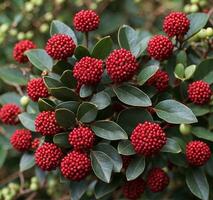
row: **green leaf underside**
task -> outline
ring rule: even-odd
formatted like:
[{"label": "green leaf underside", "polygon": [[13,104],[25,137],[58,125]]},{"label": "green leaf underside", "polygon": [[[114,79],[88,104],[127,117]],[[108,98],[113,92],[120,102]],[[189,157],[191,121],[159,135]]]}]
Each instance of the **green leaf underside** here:
[{"label": "green leaf underside", "polygon": [[23,126],[31,131],[35,132],[36,131],[35,128],[34,119],[35,121],[36,115],[34,114],[29,114],[25,112],[20,114],[19,115],[18,117]]},{"label": "green leaf underside", "polygon": [[202,127],[193,127],[192,130],[193,135],[197,136],[196,137],[210,141],[212,141],[213,143],[213,132],[209,131],[209,130]]},{"label": "green leaf underside", "polygon": [[118,145],[118,152],[122,155],[132,155],[136,154],[134,148],[129,140],[122,140],[124,141],[120,141]]},{"label": "green leaf underside", "polygon": [[182,151],[180,146],[176,140],[171,138],[167,138],[167,142],[163,147],[161,150],[161,152],[176,153],[180,153]]},{"label": "green leaf underside", "polygon": [[87,182],[84,180],[77,182],[71,182],[69,183],[70,189],[70,195],[72,200],[80,200],[83,195],[86,191],[88,186]]},{"label": "green leaf underside", "polygon": [[21,172],[25,171],[31,168],[35,165],[34,156],[30,154],[26,153],[24,153],[21,158],[19,167]]}]

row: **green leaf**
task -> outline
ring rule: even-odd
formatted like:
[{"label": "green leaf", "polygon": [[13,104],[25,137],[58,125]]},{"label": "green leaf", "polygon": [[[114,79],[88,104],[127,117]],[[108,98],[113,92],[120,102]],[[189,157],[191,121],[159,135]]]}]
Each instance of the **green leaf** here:
[{"label": "green leaf", "polygon": [[139,75],[137,76],[137,80],[140,86],[142,85],[150,78],[156,73],[159,68],[159,62],[154,61],[156,62],[152,63],[148,66],[140,71]]},{"label": "green leaf", "polygon": [[61,147],[70,148],[71,146],[68,141],[69,132],[65,132],[61,133],[54,135],[53,140],[54,143]]},{"label": "green leaf", "polygon": [[142,91],[136,87],[129,85],[121,85],[113,89],[117,96],[120,101],[128,105],[135,106],[147,107],[152,105],[152,103],[149,97]]},{"label": "green leaf", "polygon": [[112,146],[108,144],[102,143],[99,144],[94,147],[95,152],[96,151],[100,151],[103,152],[110,157],[113,163],[113,170],[116,172],[120,172],[122,168],[122,161],[121,157],[118,153],[116,149]]},{"label": "green leaf", "polygon": [[32,154],[24,153],[21,158],[19,166],[19,170],[22,172],[27,170],[31,168],[35,165],[34,156]]},{"label": "green leaf", "polygon": [[147,46],[149,39],[149,37],[146,37],[141,40],[141,37],[140,40],[139,40],[137,32],[134,29],[127,25],[122,25],[124,26],[121,26],[118,32],[118,38],[119,46],[122,48],[126,48],[124,49],[130,50],[135,57],[138,57],[143,53]]},{"label": "green leaf", "polygon": [[70,88],[76,88],[77,82],[73,76],[73,72],[70,70],[65,70],[61,76],[60,80],[61,80],[62,83],[66,86]]},{"label": "green leaf", "polygon": [[187,80],[191,78],[195,72],[196,70],[196,65],[191,65],[187,67],[186,68],[184,74],[185,72],[185,80]]},{"label": "green leaf", "polygon": [[51,91],[51,94],[59,100],[66,101],[74,101],[79,100],[79,98],[77,94],[72,90],[66,87],[58,87],[56,88],[51,88],[50,93]]},{"label": "green leaf", "polygon": [[98,112],[96,105],[93,104],[88,102],[85,102],[81,104],[78,109],[77,114],[77,119],[82,122],[87,123],[89,123],[95,120],[96,117]]},{"label": "green leaf", "polygon": [[113,164],[111,158],[104,153],[99,151],[91,151],[91,153],[90,154],[92,167],[95,174],[98,178],[107,183],[111,182],[110,181],[113,167]]},{"label": "green leaf", "polygon": [[53,59],[47,54],[45,50],[41,49],[33,49],[26,51],[25,54],[28,58],[31,63],[37,68],[42,71],[47,70],[51,71],[53,66]]},{"label": "green leaf", "polygon": [[97,93],[94,95],[93,96],[91,100],[91,102],[95,104],[97,106],[98,110],[102,110],[109,106],[111,102],[111,98],[110,97],[106,92],[102,91],[102,92]]},{"label": "green leaf", "polygon": [[80,104],[80,102],[74,101],[66,101],[68,102],[63,102],[57,105],[56,109],[63,108],[65,108],[75,113],[76,113]]},{"label": "green leaf", "polygon": [[78,46],[77,46],[74,53],[75,57],[79,60],[84,57],[89,56],[90,56],[90,52],[89,51],[85,46],[80,45]]},{"label": "green leaf", "polygon": [[117,121],[118,124],[130,135],[133,130],[138,124],[138,123],[142,123],[146,121],[153,121],[153,119],[150,113],[145,110],[146,109],[140,108],[128,108],[126,109],[121,111],[118,116]]},{"label": "green leaf", "polygon": [[54,111],[55,106],[54,102],[53,102],[50,100],[46,98],[42,98],[44,99],[39,99],[38,103],[39,109],[41,112],[44,111]]},{"label": "green leaf", "polygon": [[1,146],[0,147],[0,169],[2,167],[7,157],[7,155],[8,151]]},{"label": "green leaf", "polygon": [[75,124],[75,114],[71,111],[65,108],[58,108],[60,109],[56,109],[55,114],[56,112],[56,120],[60,126],[64,127],[65,128],[69,128],[74,126]]},{"label": "green leaf", "polygon": [[171,138],[167,138],[167,142],[166,143],[161,150],[161,152],[176,153],[180,153],[182,151],[180,146],[176,140]]},{"label": "green leaf", "polygon": [[56,79],[48,76],[44,76],[44,82],[47,88],[51,89],[52,88],[61,87],[62,85],[63,84]]},{"label": "green leaf", "polygon": [[213,143],[213,132],[209,131],[209,130],[202,127],[192,127],[192,131],[193,135],[194,135],[199,138],[206,139],[204,140],[212,141]]},{"label": "green leaf", "polygon": [[154,108],[158,117],[166,121],[167,122],[174,124],[180,124],[182,123],[187,124],[196,123],[197,121],[196,117],[190,109],[184,105],[174,100],[166,100],[159,102]]},{"label": "green leaf", "polygon": [[176,62],[178,65],[179,63],[182,64],[184,66],[188,65],[187,64],[187,58],[186,51],[185,50],[181,50],[177,55]]},{"label": "green leaf", "polygon": [[27,84],[27,80],[25,76],[23,75],[22,71],[16,68],[2,67],[0,67],[0,79],[1,79],[6,83],[9,85],[15,86],[16,85],[25,85]]},{"label": "green leaf", "polygon": [[213,83],[213,77],[212,79],[213,75],[212,77],[213,71],[213,58],[209,58],[211,59],[207,59],[201,62],[197,67],[193,77],[195,81],[196,80],[203,80],[208,81],[209,84]]},{"label": "green leaf", "polygon": [[23,126],[27,129],[34,132],[36,131],[35,129],[35,125],[34,123],[36,116],[35,114],[29,114],[25,112],[24,112],[20,114],[19,113],[18,117]]},{"label": "green leaf", "polygon": [[80,90],[79,94],[81,98],[85,98],[91,96],[93,92],[94,88],[93,86],[89,85],[82,85],[80,89]]},{"label": "green leaf", "polygon": [[126,171],[126,177],[128,181],[134,180],[135,179],[142,174],[145,168],[145,158],[142,156],[136,156],[130,163],[128,166],[127,170]]},{"label": "green leaf", "polygon": [[121,182],[116,179],[114,179],[110,184],[102,182],[103,181],[98,181],[98,182],[95,186],[94,192],[96,199],[99,199],[115,191],[117,187],[118,188],[120,184],[120,183]]},{"label": "green leaf", "polygon": [[183,80],[184,80],[184,74],[185,76],[184,72],[185,73],[184,65],[181,63],[180,63],[176,65],[174,73],[176,78]]},{"label": "green leaf", "polygon": [[136,154],[133,146],[129,140],[122,140],[124,141],[120,141],[118,145],[118,150],[119,154],[124,155],[128,155],[126,156],[131,155],[132,155]]},{"label": "green leaf", "polygon": [[100,137],[109,140],[117,140],[128,139],[128,137],[126,133],[119,125],[112,121],[99,120],[101,121],[96,121],[91,127],[95,134]]},{"label": "green leaf", "polygon": [[82,196],[83,196],[87,189],[88,185],[88,183],[84,180],[78,182],[77,181],[73,182],[71,182],[69,184],[70,188],[70,192],[71,200],[80,200]]},{"label": "green leaf", "polygon": [[110,36],[107,36],[103,38],[96,43],[92,51],[92,52],[91,56],[98,59],[102,59],[104,60],[108,56],[112,49],[113,44],[112,40]]},{"label": "green leaf", "polygon": [[76,45],[77,43],[77,39],[73,30],[68,26],[62,22],[57,20],[53,20],[53,22],[51,24],[50,31],[50,35],[53,36],[55,34],[64,34],[68,35],[72,38]]},{"label": "green leaf", "polygon": [[8,92],[6,93],[5,93],[1,95],[0,96],[0,104],[3,105],[9,103],[14,103],[18,105],[20,105],[20,100],[21,96],[14,92]]},{"label": "green leaf", "polygon": [[209,113],[210,111],[210,109],[208,105],[201,105],[203,106],[196,105],[192,103],[190,104],[188,104],[188,106],[192,111],[195,115],[196,116],[202,116]]},{"label": "green leaf", "polygon": [[190,28],[185,37],[185,39],[189,39],[191,37],[195,34],[206,25],[207,22],[209,17],[207,14],[203,13],[192,13],[187,16],[190,21]]},{"label": "green leaf", "polygon": [[194,168],[192,169],[187,171],[186,174],[186,182],[188,187],[193,194],[199,198],[203,200],[208,200],[209,198],[209,185],[205,175],[202,169],[200,168]]}]

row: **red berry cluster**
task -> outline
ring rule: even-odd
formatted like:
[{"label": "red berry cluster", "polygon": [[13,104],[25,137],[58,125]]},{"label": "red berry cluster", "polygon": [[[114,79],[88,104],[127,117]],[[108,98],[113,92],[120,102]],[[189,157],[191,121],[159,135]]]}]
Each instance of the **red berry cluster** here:
[{"label": "red berry cluster", "polygon": [[13,56],[16,61],[20,63],[24,63],[29,61],[28,60],[27,56],[24,55],[25,51],[32,49],[35,49],[36,47],[36,46],[32,41],[28,40],[23,40],[15,44],[13,51]]},{"label": "red berry cluster", "polygon": [[136,59],[132,54],[131,52],[125,49],[117,49],[119,50],[114,50],[108,57],[106,61],[106,66],[107,72],[110,78],[115,82],[121,82],[130,80],[136,72],[139,66]]},{"label": "red berry cluster", "polygon": [[147,187],[153,192],[158,192],[162,191],[168,186],[169,182],[169,178],[168,176],[162,169],[158,168],[154,168],[152,169],[148,172],[147,181]]},{"label": "red berry cluster", "polygon": [[43,79],[41,78],[35,78],[31,80],[30,80],[27,85],[27,93],[30,98],[34,101],[38,101],[39,98],[45,98],[49,96],[48,90],[44,83]]},{"label": "red berry cluster", "polygon": [[146,184],[144,180],[140,178],[138,178],[132,181],[127,182],[123,187],[123,193],[126,198],[130,200],[137,200],[142,194],[145,190],[145,186]]},{"label": "red berry cluster", "polygon": [[60,148],[55,145],[56,144],[46,142],[39,147],[37,149],[35,152],[35,161],[38,167],[40,167],[42,170],[47,171],[53,170],[57,168],[60,164],[60,162],[63,156],[63,154]]},{"label": "red berry cluster", "polygon": [[37,149],[39,146],[40,142],[39,138],[35,138],[31,143],[31,148],[33,149]]},{"label": "red berry cluster", "polygon": [[157,154],[166,143],[167,139],[165,134],[163,130],[157,123],[149,122],[148,123],[147,121],[142,124],[141,123],[137,125],[137,126],[133,131],[131,137],[131,142],[136,152],[136,153],[141,154],[145,156],[149,156]]},{"label": "red berry cluster", "polygon": [[32,136],[30,131],[29,130],[19,129],[21,130],[16,130],[13,134],[10,139],[10,143],[12,144],[13,148],[19,151],[26,151],[30,149],[31,148],[31,144]]},{"label": "red berry cluster", "polygon": [[207,83],[201,80],[197,81],[196,81],[192,83],[188,86],[188,96],[190,100],[194,103],[199,104],[204,104],[209,102],[211,97],[212,92],[211,89],[210,85]]},{"label": "red berry cluster", "polygon": [[162,60],[166,60],[168,58],[172,55],[174,46],[171,41],[170,41],[168,37],[161,35],[156,35],[149,40],[147,49],[149,56],[153,57],[154,59],[162,61]]},{"label": "red berry cluster", "polygon": [[124,170],[125,169],[127,169],[129,165],[132,160],[131,156],[122,156],[122,161]]},{"label": "red berry cluster", "polygon": [[190,25],[190,21],[187,17],[185,13],[179,12],[173,12],[171,13],[165,17],[163,24],[163,29],[166,34],[170,37],[179,36],[183,36],[188,32]]},{"label": "red berry cluster", "polygon": [[76,47],[76,46],[73,40],[69,35],[61,34],[55,34],[48,40],[46,45],[45,48],[46,51],[53,59],[58,60],[63,60],[67,59],[67,58],[72,56]]},{"label": "red berry cluster", "polygon": [[21,112],[21,111],[20,107],[15,104],[11,103],[10,103],[3,105],[1,109],[0,107],[0,120],[4,123],[10,125],[15,125],[19,122],[18,117],[18,116]]},{"label": "red berry cluster", "polygon": [[74,78],[78,81],[79,84],[92,85],[96,84],[99,82],[100,82],[103,72],[103,61],[99,59],[93,58],[86,56],[88,57],[83,57],[80,61],[76,63],[73,69],[73,74]]},{"label": "red berry cluster", "polygon": [[95,135],[91,129],[87,127],[77,127],[79,128],[75,128],[70,132],[69,137],[68,139],[70,144],[74,147],[75,150],[84,150],[91,149],[93,146],[95,138]]},{"label": "red berry cluster", "polygon": [[81,11],[75,14],[73,23],[76,30],[82,32],[87,32],[92,31],[98,28],[100,21],[100,19],[98,15],[94,11],[90,10],[81,10]]},{"label": "red berry cluster", "polygon": [[188,143],[186,147],[186,155],[187,161],[188,161],[190,165],[195,166],[201,166],[203,165],[210,159],[211,153],[209,146],[205,143],[201,141],[192,141]]},{"label": "red berry cluster", "polygon": [[148,81],[147,84],[150,85],[155,86],[159,92],[165,91],[168,87],[169,81],[169,77],[168,73],[162,70],[158,70]]},{"label": "red berry cluster", "polygon": [[61,131],[61,127],[58,124],[56,120],[55,113],[56,112],[50,111],[44,111],[40,113],[39,113],[35,120],[35,127],[36,131],[40,133],[45,136],[52,135],[53,135],[60,132]]},{"label": "red berry cluster", "polygon": [[76,151],[72,151],[63,158],[60,165],[60,169],[61,171],[63,176],[73,181],[79,181],[85,178],[89,173],[91,169],[91,162],[87,155],[84,153],[83,153]]}]

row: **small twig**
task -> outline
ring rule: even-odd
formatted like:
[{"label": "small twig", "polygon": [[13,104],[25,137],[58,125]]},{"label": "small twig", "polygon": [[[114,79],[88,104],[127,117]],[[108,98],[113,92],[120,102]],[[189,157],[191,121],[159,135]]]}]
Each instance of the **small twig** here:
[{"label": "small twig", "polygon": [[20,181],[21,191],[23,191],[25,183],[24,177],[22,172],[19,172],[19,177]]},{"label": "small twig", "polygon": [[85,34],[85,40],[86,46],[88,49],[89,43],[89,33],[87,31]]},{"label": "small twig", "polygon": [[18,93],[22,96],[24,96],[24,94],[20,86],[18,85],[15,86],[15,87]]}]

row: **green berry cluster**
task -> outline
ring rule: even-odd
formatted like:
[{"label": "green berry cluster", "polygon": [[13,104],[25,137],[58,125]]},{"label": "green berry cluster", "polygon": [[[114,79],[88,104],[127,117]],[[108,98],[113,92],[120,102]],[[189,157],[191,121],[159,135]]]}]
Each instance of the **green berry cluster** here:
[{"label": "green berry cluster", "polygon": [[186,4],[184,7],[184,12],[189,13],[193,13],[197,12],[201,10],[208,4],[207,0],[191,0],[190,3],[191,4]]},{"label": "green berry cluster", "polygon": [[8,185],[0,190],[0,200],[13,200],[16,195],[18,194],[20,189],[20,185],[16,183],[9,183]]}]

